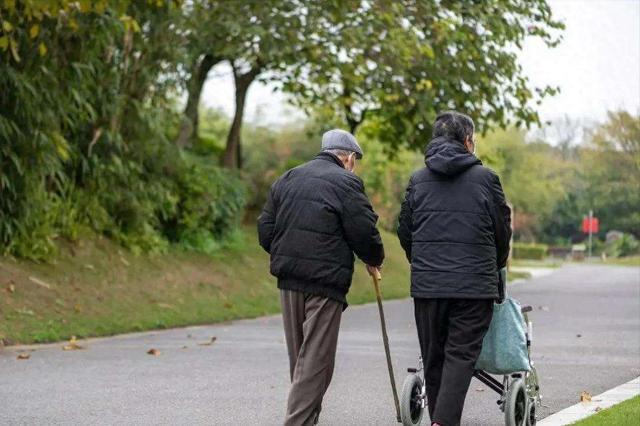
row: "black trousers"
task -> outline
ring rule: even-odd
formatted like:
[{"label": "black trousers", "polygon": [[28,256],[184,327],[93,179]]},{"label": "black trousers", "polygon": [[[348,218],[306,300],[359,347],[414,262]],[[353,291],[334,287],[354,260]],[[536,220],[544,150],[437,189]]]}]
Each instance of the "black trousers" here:
[{"label": "black trousers", "polygon": [[466,396],[474,370],[474,366],[480,353],[483,339],[491,323],[493,300],[487,299],[428,299],[414,298],[415,317],[425,372],[425,378],[429,412],[431,420],[445,426],[459,426]]}]

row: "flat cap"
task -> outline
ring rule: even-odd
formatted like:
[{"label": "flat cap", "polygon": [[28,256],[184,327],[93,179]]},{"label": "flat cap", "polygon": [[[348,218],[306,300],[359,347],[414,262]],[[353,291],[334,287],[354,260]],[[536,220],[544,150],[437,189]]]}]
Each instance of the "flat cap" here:
[{"label": "flat cap", "polygon": [[355,137],[349,132],[339,129],[333,129],[324,133],[322,139],[322,150],[338,149],[353,152],[355,153],[357,159],[361,159],[363,156],[363,152]]}]

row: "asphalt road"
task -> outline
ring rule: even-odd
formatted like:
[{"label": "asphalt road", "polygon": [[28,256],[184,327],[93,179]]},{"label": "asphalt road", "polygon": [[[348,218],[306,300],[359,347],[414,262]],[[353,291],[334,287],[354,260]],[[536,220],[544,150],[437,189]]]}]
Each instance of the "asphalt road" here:
[{"label": "asphalt road", "polygon": [[[161,425],[281,425],[288,386],[287,358],[280,318],[276,316],[232,323],[129,335],[83,342],[88,348],[77,351],[63,351],[60,344],[33,347],[29,360],[16,360],[17,353],[25,348],[6,348],[0,354],[0,425],[146,424]],[[569,265],[546,276],[510,286],[511,295],[535,307],[532,317],[534,324],[533,357],[538,366],[544,400],[542,417],[576,403],[582,390],[597,394],[640,375],[640,268]],[[376,305],[348,308],[343,318],[334,380],[326,396],[321,421],[322,425],[396,425],[381,339]],[[415,364],[418,354],[411,301],[403,300],[385,303],[397,381],[401,384],[407,367]],[[470,388],[462,424],[475,426],[503,424],[502,415],[495,403],[496,395],[475,379]],[[214,336],[218,338],[211,346],[199,345]],[[150,348],[161,350],[160,356],[147,355]]]}]

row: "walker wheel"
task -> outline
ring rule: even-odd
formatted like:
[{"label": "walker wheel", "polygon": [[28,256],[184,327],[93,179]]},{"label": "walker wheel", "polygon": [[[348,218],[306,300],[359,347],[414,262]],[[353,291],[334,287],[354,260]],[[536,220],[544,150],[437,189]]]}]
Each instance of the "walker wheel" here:
[{"label": "walker wheel", "polygon": [[537,420],[536,405],[534,400],[530,399],[529,401],[528,414],[526,425],[527,426],[536,426],[537,422]]},{"label": "walker wheel", "polygon": [[505,415],[505,426],[526,426],[529,419],[528,398],[524,382],[521,378],[511,381],[506,395],[504,411]]},{"label": "walker wheel", "polygon": [[401,395],[400,406],[401,419],[404,426],[415,426],[420,425],[423,416],[424,410],[422,406],[422,400],[421,396],[423,383],[421,378],[416,373],[411,375],[407,376],[404,382]]}]

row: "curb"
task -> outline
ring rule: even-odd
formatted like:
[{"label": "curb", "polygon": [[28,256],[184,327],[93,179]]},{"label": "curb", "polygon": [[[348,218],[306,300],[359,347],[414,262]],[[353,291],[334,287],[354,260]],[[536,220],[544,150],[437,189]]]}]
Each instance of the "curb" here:
[{"label": "curb", "polygon": [[609,390],[599,395],[592,397],[591,401],[579,403],[560,411],[537,422],[538,426],[560,426],[567,425],[591,416],[603,409],[609,408],[615,405],[640,394],[640,376],[628,382]]}]

